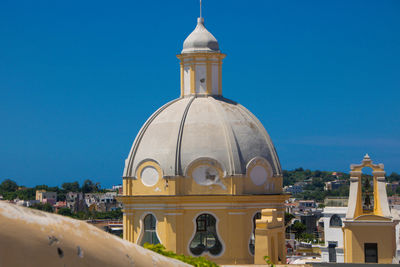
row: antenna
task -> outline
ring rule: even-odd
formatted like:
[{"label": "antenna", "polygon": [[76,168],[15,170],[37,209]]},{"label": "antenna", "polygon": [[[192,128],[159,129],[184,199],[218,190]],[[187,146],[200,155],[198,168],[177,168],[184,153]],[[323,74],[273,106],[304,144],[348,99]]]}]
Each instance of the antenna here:
[{"label": "antenna", "polygon": [[200,18],[202,18],[202,0],[200,0]]}]

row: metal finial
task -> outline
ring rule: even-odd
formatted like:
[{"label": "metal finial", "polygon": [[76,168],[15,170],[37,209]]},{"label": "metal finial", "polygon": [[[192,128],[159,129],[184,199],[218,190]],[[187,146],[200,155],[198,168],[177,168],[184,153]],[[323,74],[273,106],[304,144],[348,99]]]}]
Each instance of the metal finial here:
[{"label": "metal finial", "polygon": [[200,0],[200,18],[202,18],[202,0]]}]

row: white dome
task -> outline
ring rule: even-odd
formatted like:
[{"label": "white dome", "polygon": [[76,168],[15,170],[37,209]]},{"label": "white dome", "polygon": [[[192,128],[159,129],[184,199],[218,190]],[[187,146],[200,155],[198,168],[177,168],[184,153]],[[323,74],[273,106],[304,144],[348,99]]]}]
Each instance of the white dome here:
[{"label": "white dome", "polygon": [[193,97],[179,98],[166,104],[158,110],[149,118],[140,131],[137,136],[125,164],[124,177],[135,177],[138,166],[145,161],[155,161],[160,166],[164,177],[186,176],[189,165],[196,160],[207,158],[217,161],[223,167],[225,175],[246,175],[246,165],[256,158],[264,158],[271,167],[274,176],[281,176],[281,167],[273,144],[267,132],[257,118],[243,106],[230,100],[220,97]]},{"label": "white dome", "polygon": [[219,52],[219,45],[215,37],[205,28],[204,23],[204,18],[198,18],[198,22],[196,27],[192,33],[188,36],[184,42],[183,47],[182,54],[187,53],[202,53]]}]

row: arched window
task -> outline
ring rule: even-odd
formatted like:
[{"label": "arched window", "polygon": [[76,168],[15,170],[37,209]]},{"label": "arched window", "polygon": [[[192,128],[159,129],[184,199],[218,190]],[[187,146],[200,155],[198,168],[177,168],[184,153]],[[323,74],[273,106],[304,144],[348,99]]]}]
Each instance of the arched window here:
[{"label": "arched window", "polygon": [[342,225],[342,221],[340,217],[336,214],[334,214],[330,219],[330,227],[341,227]]},{"label": "arched window", "polygon": [[146,244],[144,243],[155,244],[159,244],[160,242],[157,236],[156,229],[156,218],[151,214],[147,214],[144,219],[143,222],[143,236],[141,240],[141,245]]},{"label": "arched window", "polygon": [[249,245],[249,249],[251,254],[254,255],[255,251],[255,234],[256,224],[256,220],[261,218],[261,212],[257,212],[253,217],[253,229],[250,240]]},{"label": "arched window", "polygon": [[222,249],[222,245],[218,237],[216,229],[216,219],[210,214],[202,214],[197,217],[196,222],[196,233],[190,244],[190,250],[194,255],[199,256],[204,252],[208,252],[213,255],[217,255],[221,253]]}]

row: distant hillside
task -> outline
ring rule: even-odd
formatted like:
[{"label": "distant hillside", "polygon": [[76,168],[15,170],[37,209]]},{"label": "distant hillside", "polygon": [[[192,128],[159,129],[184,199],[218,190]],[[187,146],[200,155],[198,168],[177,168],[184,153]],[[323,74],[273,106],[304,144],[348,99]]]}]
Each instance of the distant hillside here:
[{"label": "distant hillside", "polygon": [[[304,191],[298,194],[292,196],[303,199],[314,199],[321,201],[327,196],[348,196],[349,180],[349,174],[340,172],[332,172],[316,170],[312,171],[308,169],[298,168],[294,170],[283,170],[283,185],[286,186],[301,183]],[[66,193],[71,192],[81,192],[85,193],[100,192],[105,192],[105,190],[101,188],[100,183],[96,183],[89,180],[85,180],[81,187],[78,182],[64,182],[61,187],[50,187],[46,185],[38,185],[32,188],[29,188],[19,185],[14,181],[10,179],[4,179],[0,185],[0,194],[4,199],[11,200],[17,198],[23,200],[35,199],[35,194],[36,190],[44,189],[48,191],[57,192],[57,201],[64,201]],[[345,180],[345,185],[336,190],[324,191],[325,182],[333,181],[336,180]],[[400,182],[400,175],[394,172],[392,174],[386,177],[388,182]],[[396,192],[392,192],[388,186],[388,195],[396,194],[400,194],[400,187],[398,187]],[[364,177],[369,177],[371,180],[371,175],[364,175]]]},{"label": "distant hillside", "polygon": [[[314,199],[318,201],[322,201],[326,196],[348,196],[349,188],[349,174],[341,172],[332,172],[322,171],[318,170],[312,171],[308,169],[305,170],[301,167],[291,171],[283,170],[283,185],[285,186],[299,184],[303,185],[303,192],[292,196],[302,199]],[[334,181],[335,180],[344,180],[346,184],[336,190],[332,190],[324,191],[325,182]],[[386,177],[388,182],[400,181],[400,175],[394,172],[392,174]],[[396,194],[400,194],[400,189],[399,192],[391,192],[391,188],[388,188],[388,195]],[[363,174],[363,177],[372,178],[372,176],[370,175]]]}]

